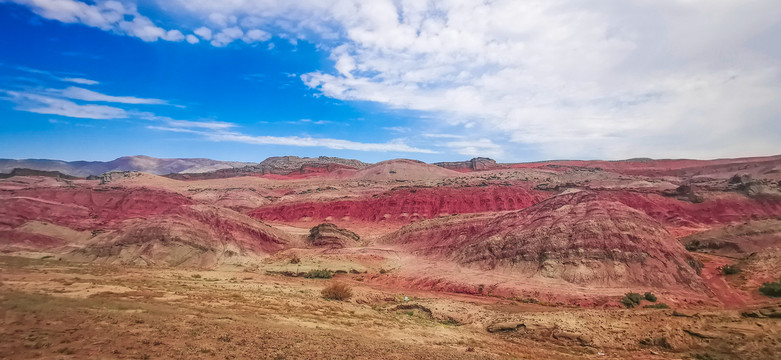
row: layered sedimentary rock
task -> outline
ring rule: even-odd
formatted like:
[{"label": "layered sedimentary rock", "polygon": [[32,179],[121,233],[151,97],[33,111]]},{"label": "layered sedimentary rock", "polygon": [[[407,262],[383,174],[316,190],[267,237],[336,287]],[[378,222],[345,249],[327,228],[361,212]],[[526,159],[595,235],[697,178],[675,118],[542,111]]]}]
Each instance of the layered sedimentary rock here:
[{"label": "layered sedimentary rock", "polygon": [[516,186],[485,186],[460,188],[452,187],[401,189],[374,196],[351,200],[339,200],[323,202],[304,202],[265,206],[254,210],[249,213],[253,217],[263,220],[294,221],[305,220],[309,221],[340,220],[355,220],[375,222],[384,221],[406,222],[446,215],[523,209],[544,199],[547,194]]},{"label": "layered sedimentary rock", "polygon": [[317,247],[340,248],[357,245],[360,238],[357,234],[347,229],[337,227],[335,224],[327,223],[323,223],[312,228],[308,237],[309,244]]},{"label": "layered sedimentary rock", "polygon": [[497,164],[495,160],[489,158],[481,157],[477,157],[466,161],[448,162],[440,162],[434,163],[434,165],[453,170],[460,171],[478,171],[499,169],[504,168],[504,166]]},{"label": "layered sedimentary rock", "polygon": [[659,287],[683,286],[700,289],[702,285],[697,275],[698,264],[666,229],[660,222],[620,202],[583,191],[576,191],[550,198],[526,209],[504,214],[424,221],[405,227],[382,240],[419,254],[454,260],[465,265],[511,272],[532,276],[561,279],[578,284],[605,285],[644,284]]},{"label": "layered sedimentary rock", "polygon": [[281,250],[290,240],[288,235],[251,218],[231,210],[202,205],[180,207],[150,218],[127,220],[113,230],[99,234],[81,247],[66,254],[66,259],[101,263],[120,264],[211,267],[221,263],[231,262],[235,258],[268,254]]}]

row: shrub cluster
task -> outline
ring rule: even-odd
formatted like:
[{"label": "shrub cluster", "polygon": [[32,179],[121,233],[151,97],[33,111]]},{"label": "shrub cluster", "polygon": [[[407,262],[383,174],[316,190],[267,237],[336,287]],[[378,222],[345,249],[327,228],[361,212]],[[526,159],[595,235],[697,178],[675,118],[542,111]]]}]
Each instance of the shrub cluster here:
[{"label": "shrub cluster", "polygon": [[667,304],[663,303],[659,303],[655,304],[645,305],[644,308],[659,309],[668,309],[669,307]]},{"label": "shrub cluster", "polygon": [[657,297],[652,293],[651,292],[647,292],[644,294],[644,298],[648,301],[651,302],[655,302],[657,301]]},{"label": "shrub cluster", "polygon": [[764,283],[758,290],[763,294],[770,297],[781,297],[781,278],[778,282],[772,282]]},{"label": "shrub cluster", "polygon": [[740,272],[739,268],[735,265],[725,265],[719,268],[720,272],[724,275],[730,275],[737,274]]},{"label": "shrub cluster", "polygon": [[329,270],[326,270],[319,269],[315,270],[310,270],[307,274],[306,272],[305,278],[331,279],[333,277],[333,273]]},{"label": "shrub cluster", "polygon": [[643,299],[644,299],[643,295],[636,293],[626,293],[625,296],[619,301],[627,308],[632,308],[640,304]]},{"label": "shrub cluster", "polygon": [[343,301],[347,300],[352,297],[352,292],[351,288],[347,285],[340,283],[335,282],[331,284],[327,287],[322,290],[321,294],[323,298],[331,300]]}]

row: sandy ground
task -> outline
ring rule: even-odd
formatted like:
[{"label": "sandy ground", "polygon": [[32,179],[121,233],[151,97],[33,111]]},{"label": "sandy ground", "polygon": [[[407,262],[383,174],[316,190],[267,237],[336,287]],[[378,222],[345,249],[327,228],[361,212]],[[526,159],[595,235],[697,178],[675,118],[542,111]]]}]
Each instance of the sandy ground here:
[{"label": "sandy ground", "polygon": [[[775,359],[781,351],[781,320],[772,318],[745,318],[736,310],[682,310],[673,316],[674,309],[590,309],[524,303],[524,299],[509,300],[486,296],[417,292],[413,294],[390,291],[361,282],[365,274],[338,274],[330,280],[269,275],[264,268],[228,268],[204,271],[160,268],[120,267],[74,264],[47,258],[0,257],[0,358],[15,359],[334,359],[627,359]],[[333,281],[348,283],[355,294],[349,301],[329,301],[320,297],[320,290]],[[500,322],[515,322],[526,326],[510,332],[488,333],[485,327]]]}]

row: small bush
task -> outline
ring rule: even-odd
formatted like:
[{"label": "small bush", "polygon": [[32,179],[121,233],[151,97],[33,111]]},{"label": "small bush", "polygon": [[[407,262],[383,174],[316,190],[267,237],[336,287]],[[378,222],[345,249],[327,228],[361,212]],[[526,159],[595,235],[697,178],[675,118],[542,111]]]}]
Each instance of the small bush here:
[{"label": "small bush", "polygon": [[301,259],[297,256],[293,256],[289,261],[290,264],[299,264],[301,261]]},{"label": "small bush", "polygon": [[733,265],[725,265],[719,268],[720,272],[724,275],[730,275],[737,274],[741,271],[740,270],[737,266]]},{"label": "small bush", "polygon": [[643,299],[644,299],[643,295],[636,293],[626,293],[625,296],[619,301],[627,308],[632,308],[640,304]]},{"label": "small bush", "polygon": [[667,304],[663,303],[659,303],[655,304],[645,305],[644,308],[659,309],[668,309],[669,307]]},{"label": "small bush", "polygon": [[652,293],[650,292],[646,292],[644,295],[645,300],[649,301],[650,302],[655,302],[657,301],[657,297]]},{"label": "small bush", "polygon": [[333,278],[333,273],[328,270],[318,269],[316,270],[310,270],[307,274],[306,272],[305,278],[329,279]]},{"label": "small bush", "polygon": [[351,288],[347,285],[340,283],[335,282],[324,288],[321,292],[322,297],[326,299],[332,300],[343,301],[347,300],[352,297],[352,292]]},{"label": "small bush", "polygon": [[202,276],[199,274],[192,274],[191,277],[196,279],[200,279]]},{"label": "small bush", "polygon": [[772,282],[764,283],[759,289],[760,292],[765,295],[771,297],[781,297],[781,279],[777,282]]}]

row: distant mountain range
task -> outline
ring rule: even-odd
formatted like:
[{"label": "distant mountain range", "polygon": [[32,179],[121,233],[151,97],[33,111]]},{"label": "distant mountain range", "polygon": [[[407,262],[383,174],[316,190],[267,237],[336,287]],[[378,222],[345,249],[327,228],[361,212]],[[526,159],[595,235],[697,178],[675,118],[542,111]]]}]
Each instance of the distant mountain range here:
[{"label": "distant mountain range", "polygon": [[240,168],[250,165],[254,165],[257,163],[222,161],[201,158],[174,158],[164,159],[145,156],[128,156],[109,161],[75,161],[69,162],[57,160],[39,159],[24,159],[20,160],[8,159],[0,159],[0,173],[10,173],[16,168],[31,169],[45,171],[57,171],[63,174],[81,177],[92,175],[98,175],[111,171],[141,171],[158,175],[174,173],[197,173],[210,172],[223,169]]},{"label": "distant mountain range", "polygon": [[[309,175],[339,171],[357,171],[373,165],[358,160],[324,156],[316,157],[281,156],[268,158],[258,163],[250,162],[221,161],[203,158],[157,158],[146,156],[128,156],[105,162],[99,161],[78,161],[68,162],[59,160],[37,159],[0,159],[0,174],[6,177],[23,175],[56,176],[58,171],[60,177],[100,175],[112,171],[139,171],[181,180],[210,179],[257,175]],[[463,172],[494,170],[514,168],[585,169],[604,170],[624,174],[658,176],[667,175],[686,176],[717,173],[732,174],[739,172],[761,174],[776,172],[781,172],[781,155],[760,157],[705,160],[673,159],[653,159],[641,158],[613,161],[591,160],[558,160],[523,163],[498,163],[492,159],[479,157],[464,161],[446,162],[439,162],[431,164],[441,168]]]}]

